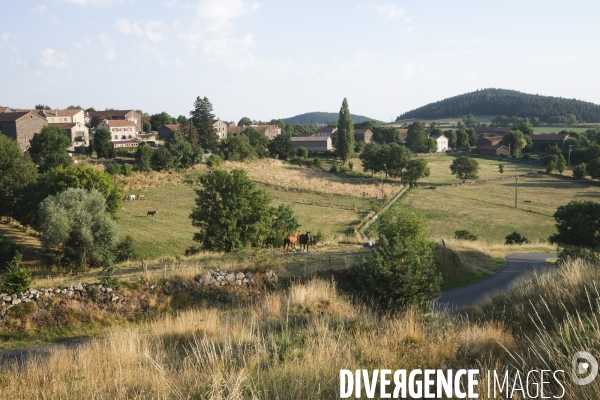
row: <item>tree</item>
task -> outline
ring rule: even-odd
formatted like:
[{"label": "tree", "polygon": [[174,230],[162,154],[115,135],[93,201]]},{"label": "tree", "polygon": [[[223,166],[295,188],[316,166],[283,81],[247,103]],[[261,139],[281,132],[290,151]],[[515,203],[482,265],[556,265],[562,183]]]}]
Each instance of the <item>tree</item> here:
[{"label": "tree", "polygon": [[412,152],[419,153],[427,153],[428,149],[427,137],[424,126],[420,122],[416,121],[410,125],[409,124],[406,140],[406,145]]},{"label": "tree", "polygon": [[448,139],[448,146],[451,148],[456,148],[457,144],[457,135],[455,130],[448,130],[444,132],[444,137],[445,135]]},{"label": "tree", "polygon": [[463,119],[463,123],[469,128],[478,126],[478,122],[474,115],[472,114],[467,114]]},{"label": "tree", "polygon": [[403,181],[411,186],[415,186],[416,182],[420,179],[424,177],[428,177],[430,174],[430,170],[428,166],[427,160],[420,158],[410,160],[407,164],[406,169],[404,174]]},{"label": "tree", "polygon": [[377,224],[378,243],[371,257],[357,267],[355,271],[364,294],[377,303],[385,310],[396,310],[405,308],[412,305],[421,305],[426,302],[434,299],[440,295],[441,277],[436,272],[432,254],[435,244],[427,239],[427,228],[423,217],[403,209],[393,208],[381,216]]},{"label": "tree", "polygon": [[394,144],[389,145],[389,152],[383,154],[383,156],[387,156],[387,158],[384,158],[385,162],[386,179],[388,174],[392,177],[399,177],[402,181],[404,178],[404,171],[407,167],[412,158],[412,154],[410,150],[405,146],[398,144],[394,143]]},{"label": "tree", "polygon": [[353,157],[354,153],[354,124],[350,114],[347,100],[345,97],[339,112],[337,142],[336,149],[337,155],[342,159],[342,164],[346,163],[348,159]]},{"label": "tree", "polygon": [[202,99],[198,96],[194,105],[194,109],[190,113],[192,122],[198,133],[198,144],[202,149],[213,152],[219,149],[219,137],[216,129],[214,126],[215,117],[213,113],[213,107],[209,100],[205,97]]},{"label": "tree", "polygon": [[150,122],[148,120],[144,119],[143,118],[142,123],[143,131],[146,132],[151,132],[152,130],[152,126]]},{"label": "tree", "polygon": [[256,153],[259,158],[266,158],[269,154],[268,147],[269,143],[269,140],[264,133],[255,129],[249,126],[242,134],[248,136],[249,142],[254,149]]},{"label": "tree", "polygon": [[135,260],[139,258],[134,248],[134,241],[132,236],[127,235],[120,241],[119,241],[115,249],[115,258],[117,262],[121,262],[129,260]]},{"label": "tree", "polygon": [[271,157],[280,159],[285,160],[290,157],[294,153],[294,149],[293,145],[291,141],[291,135],[288,133],[282,133],[269,142],[268,147],[269,152]]},{"label": "tree", "polygon": [[296,151],[296,154],[299,158],[303,159],[308,157],[308,151],[307,149],[303,147],[299,147]]},{"label": "tree", "polygon": [[550,173],[556,170],[561,174],[562,174],[566,167],[566,160],[562,154],[555,155],[557,154],[552,154],[547,156],[546,156],[545,160],[546,164],[546,172]]},{"label": "tree", "polygon": [[115,183],[111,175],[96,168],[83,165],[79,165],[66,168],[59,167],[38,176],[36,181],[24,188],[19,207],[15,214],[17,219],[24,225],[37,226],[38,216],[38,206],[45,198],[51,195],[55,196],[65,191],[70,188],[81,188],[89,191],[94,190],[99,191],[105,198],[107,211],[116,219],[121,208],[123,197],[123,191]]},{"label": "tree", "polygon": [[157,130],[161,127],[165,125],[168,125],[176,123],[176,121],[174,118],[164,111],[162,113],[156,114],[150,116],[150,121],[151,127],[153,130]]},{"label": "tree", "polygon": [[208,158],[206,162],[207,166],[212,170],[212,169],[220,166],[223,164],[223,160],[220,156],[215,154],[211,154]]},{"label": "tree", "polygon": [[556,222],[557,233],[553,234],[549,239],[551,243],[555,243],[561,247],[568,246],[580,247],[591,250],[596,249],[600,249],[600,203],[589,201],[571,201],[566,205],[558,207],[554,215]]},{"label": "tree", "polygon": [[144,172],[148,172],[152,171],[151,159],[153,154],[153,150],[147,145],[140,145],[137,149],[135,155],[134,171]]},{"label": "tree", "polygon": [[199,178],[202,188],[197,190],[196,206],[190,215],[193,226],[199,228],[199,232],[195,233],[194,240],[200,242],[206,250],[221,251],[229,252],[248,247],[262,247],[271,233],[272,213],[269,205],[270,199],[266,192],[257,188],[243,170],[234,170],[229,173],[222,170],[216,170],[211,174],[203,175]]},{"label": "tree", "polygon": [[112,139],[110,131],[106,129],[97,129],[96,134],[95,132],[93,143],[93,147],[97,154],[98,158],[109,158],[109,155],[111,155],[113,149],[112,144]]},{"label": "tree", "polygon": [[41,129],[40,133],[35,134],[30,142],[30,146],[28,151],[34,163],[38,164],[38,170],[42,173],[60,166],[67,167],[71,165],[71,159],[66,150],[71,146],[70,140],[58,126],[46,126]]},{"label": "tree", "polygon": [[240,119],[237,125],[240,126],[248,126],[252,125],[252,120],[247,117],[244,117]]},{"label": "tree", "polygon": [[460,156],[455,158],[450,166],[450,170],[456,177],[464,182],[469,179],[474,180],[478,179],[478,174],[479,166],[478,161],[474,159],[466,156]]},{"label": "tree", "polygon": [[502,174],[503,174],[504,170],[504,166],[503,164],[499,164],[499,173]]},{"label": "tree", "polygon": [[458,240],[463,240],[476,241],[479,237],[475,235],[474,234],[467,230],[456,230],[455,233],[454,238]]},{"label": "tree", "polygon": [[40,205],[39,209],[40,229],[43,235],[42,240],[42,246],[56,264],[66,267],[75,268],[90,266],[98,267],[112,263],[118,235],[118,228],[106,209],[106,198],[97,190],[90,191],[70,188],[56,196],[48,196]]},{"label": "tree", "polygon": [[256,159],[258,156],[255,149],[251,145],[248,136],[244,135],[236,135],[238,136],[233,136],[227,139],[223,146],[225,155],[227,160],[232,161],[244,161],[254,159]]},{"label": "tree", "polygon": [[175,167],[188,168],[201,162],[202,160],[202,153],[194,151],[193,146],[187,141],[185,139],[181,131],[177,130],[173,134],[165,143],[165,147],[173,154]]},{"label": "tree", "polygon": [[521,131],[517,130],[511,130],[504,135],[502,142],[503,145],[510,147],[512,153],[516,155],[520,154],[522,150],[526,149],[527,143],[524,135]]},{"label": "tree", "polygon": [[573,176],[578,179],[584,179],[588,174],[585,164],[581,164],[577,166],[576,166],[573,171]]},{"label": "tree", "polygon": [[16,256],[18,252],[18,248],[15,243],[7,238],[0,236],[0,270],[5,269],[11,261]]},{"label": "tree", "polygon": [[277,208],[271,207],[272,222],[270,232],[264,244],[274,247],[279,247],[283,245],[283,241],[286,235],[296,231],[300,228],[298,218],[294,215],[293,210],[290,206],[281,204]]},{"label": "tree", "polygon": [[160,146],[157,150],[156,149],[153,153],[151,157],[151,161],[152,169],[159,171],[163,171],[173,169],[175,166],[175,158],[171,151],[165,147]]},{"label": "tree", "polygon": [[37,104],[35,107],[36,110],[48,110],[53,109],[49,106],[44,104],[39,103],[41,104]]},{"label": "tree", "polygon": [[428,138],[427,139],[427,153],[433,153],[437,152],[437,142],[434,138],[430,137]]},{"label": "tree", "polygon": [[19,201],[21,190],[29,184],[33,183],[36,179],[37,175],[37,169],[28,154],[22,154],[21,150],[17,142],[0,133],[0,216],[7,216],[12,215]]},{"label": "tree", "polygon": [[513,230],[513,232],[505,237],[505,245],[522,244],[527,244],[529,243],[528,239],[517,232]]},{"label": "tree", "polygon": [[22,293],[28,290],[33,281],[30,274],[21,264],[22,256],[18,251],[11,261],[7,264],[7,272],[3,277],[0,283],[0,290],[10,295]]}]

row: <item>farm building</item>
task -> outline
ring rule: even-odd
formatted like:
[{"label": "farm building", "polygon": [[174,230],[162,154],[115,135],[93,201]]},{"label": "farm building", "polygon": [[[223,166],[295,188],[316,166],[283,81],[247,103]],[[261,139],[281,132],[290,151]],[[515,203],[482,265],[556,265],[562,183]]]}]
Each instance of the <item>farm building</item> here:
[{"label": "farm building", "polygon": [[488,145],[496,145],[501,143],[503,139],[503,136],[480,136],[477,141],[477,147],[478,149],[483,146]]},{"label": "farm building", "polygon": [[134,148],[139,146],[139,145],[138,141],[134,140],[118,140],[116,141],[112,141],[112,144],[113,148]]},{"label": "farm building", "polygon": [[316,131],[316,135],[320,137],[331,137],[336,134],[338,129],[335,127],[321,127]]},{"label": "farm building", "polygon": [[444,152],[448,150],[448,139],[446,136],[442,135],[432,135],[431,137],[435,140],[437,144],[437,148],[436,152]]},{"label": "farm building", "polygon": [[300,147],[304,147],[308,150],[317,151],[326,151],[332,149],[332,141],[330,137],[320,137],[316,136],[304,137],[291,137],[291,142],[295,150]]},{"label": "farm building", "polygon": [[505,156],[509,156],[510,154],[509,148],[500,144],[492,145],[487,144],[489,145],[484,145],[479,148],[478,150],[480,155],[485,156],[492,157],[496,157],[504,155]]},{"label": "farm building", "polygon": [[110,110],[106,111],[89,112],[89,115],[91,119],[91,126],[96,129],[100,123],[105,120],[125,120],[130,121],[134,123],[136,132],[142,132],[142,119],[140,114],[134,110]]},{"label": "farm building", "polygon": [[137,135],[136,129],[136,125],[133,121],[125,120],[104,120],[98,124],[97,129],[105,129],[111,132],[111,137],[115,140],[135,139]]},{"label": "farm building", "polygon": [[275,138],[277,136],[281,134],[281,128],[278,127],[280,126],[274,125],[257,125],[259,126],[254,126],[252,127],[265,134],[265,136],[271,140]]},{"label": "farm building", "polygon": [[533,151],[547,151],[549,147],[554,147],[556,146],[562,149],[564,143],[570,136],[567,134],[539,134],[535,135],[530,136],[533,142]]},{"label": "farm building", "polygon": [[355,142],[361,142],[370,143],[372,140],[373,132],[369,129],[355,129],[354,132],[354,136]]},{"label": "farm building", "polygon": [[46,119],[35,112],[13,112],[9,113],[0,113],[0,130],[3,134],[16,141],[19,145],[22,151],[26,151],[29,147],[30,141],[36,133],[40,132],[42,128],[48,125]]},{"label": "farm building", "polygon": [[159,128],[158,131],[158,138],[162,140],[168,140],[172,136],[174,132],[179,130],[180,126],[179,124],[168,124],[170,125],[165,125]]}]

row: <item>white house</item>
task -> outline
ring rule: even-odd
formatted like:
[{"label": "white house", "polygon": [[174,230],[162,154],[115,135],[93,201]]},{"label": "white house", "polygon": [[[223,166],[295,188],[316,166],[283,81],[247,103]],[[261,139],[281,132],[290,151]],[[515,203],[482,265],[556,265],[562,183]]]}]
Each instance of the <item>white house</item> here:
[{"label": "white house", "polygon": [[134,121],[124,120],[109,120],[104,120],[98,124],[97,129],[105,129],[110,131],[112,140],[136,139],[137,137],[136,123]]},{"label": "white house", "polygon": [[57,123],[61,123],[78,124],[85,125],[86,121],[85,112],[80,109],[74,109],[60,110],[57,109],[53,110],[41,110],[40,115],[44,116],[50,124]]},{"label": "white house", "polygon": [[448,150],[448,138],[443,135],[433,135],[431,136],[435,141],[436,139],[437,147],[437,152],[444,152]]}]

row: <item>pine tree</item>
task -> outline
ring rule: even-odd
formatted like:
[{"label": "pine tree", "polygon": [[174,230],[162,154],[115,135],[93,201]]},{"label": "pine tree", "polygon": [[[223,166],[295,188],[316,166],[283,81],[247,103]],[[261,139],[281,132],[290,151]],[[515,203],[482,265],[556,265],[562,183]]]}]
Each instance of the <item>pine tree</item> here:
[{"label": "pine tree", "polygon": [[205,97],[202,99],[198,96],[194,105],[194,109],[190,113],[192,122],[198,133],[198,144],[201,148],[212,152],[218,150],[219,146],[219,139],[216,128],[214,126],[215,117],[213,113],[213,107],[209,100]]},{"label": "pine tree", "polygon": [[351,117],[348,105],[347,99],[344,98],[339,114],[338,127],[338,137],[336,149],[338,155],[342,160],[343,164],[345,164],[349,158],[353,157],[354,153],[354,124]]}]

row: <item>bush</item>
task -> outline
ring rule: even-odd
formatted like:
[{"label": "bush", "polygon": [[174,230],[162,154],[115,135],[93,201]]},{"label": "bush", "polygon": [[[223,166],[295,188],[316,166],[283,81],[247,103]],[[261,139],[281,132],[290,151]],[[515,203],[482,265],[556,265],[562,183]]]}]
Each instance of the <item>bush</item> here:
[{"label": "bush", "polygon": [[114,277],[114,267],[111,263],[103,267],[99,275],[100,282],[103,286],[107,287],[116,288],[119,284],[119,280]]},{"label": "bush", "polygon": [[17,254],[18,253],[18,249],[15,243],[4,237],[0,236],[0,269],[4,269],[8,263],[12,261]]},{"label": "bush", "polygon": [[522,158],[522,159],[529,160],[534,158],[531,154],[527,153],[523,155]]},{"label": "bush", "polygon": [[579,259],[587,261],[595,264],[600,262],[600,254],[599,249],[593,250],[586,249],[581,247],[566,245],[559,247],[558,256],[558,261],[563,262],[567,262],[571,260]]},{"label": "bush", "polygon": [[298,157],[303,159],[308,157],[308,151],[307,149],[303,147],[299,147],[296,151],[296,153]]},{"label": "bush", "polygon": [[133,169],[133,165],[128,163],[126,163],[122,165],[121,169],[121,173],[125,176],[130,176],[132,173]]},{"label": "bush", "polygon": [[348,165],[348,169],[351,171],[353,171],[354,164],[353,162],[349,162]]},{"label": "bush", "polygon": [[573,171],[573,176],[578,179],[582,179],[586,177],[588,174],[585,164],[581,164],[577,166],[576,166]]},{"label": "bush", "polygon": [[314,234],[313,234],[311,238],[311,242],[316,245],[316,244],[321,243],[324,241],[324,236],[323,232],[319,230]]},{"label": "bush", "polygon": [[512,231],[514,232],[510,234],[505,237],[505,244],[507,245],[520,244],[525,244],[529,243],[528,239],[515,231]]},{"label": "bush", "polygon": [[458,230],[456,231],[455,232],[455,239],[462,240],[476,241],[479,237],[466,230]]},{"label": "bush", "polygon": [[0,290],[1,290],[9,294],[15,294],[22,293],[29,289],[32,282],[31,276],[27,270],[21,265],[22,255],[18,252],[7,265],[7,273],[3,278],[0,284]]},{"label": "bush", "polygon": [[116,175],[120,173],[121,173],[121,167],[116,163],[112,163],[110,164],[109,164],[105,171],[111,175]]},{"label": "bush", "polygon": [[330,172],[337,173],[339,171],[338,166],[337,164],[333,164],[330,169]]},{"label": "bush", "polygon": [[316,157],[315,157],[312,162],[312,168],[316,169],[320,169],[322,168],[322,164],[320,158]]},{"label": "bush", "polygon": [[138,257],[134,249],[133,240],[132,236],[127,235],[117,244],[115,252],[116,261],[121,262],[129,260],[136,260]]},{"label": "bush", "polygon": [[219,167],[223,164],[223,160],[219,155],[213,154],[209,156],[206,163],[209,168],[215,168]]}]

